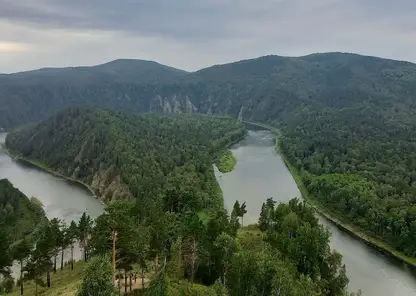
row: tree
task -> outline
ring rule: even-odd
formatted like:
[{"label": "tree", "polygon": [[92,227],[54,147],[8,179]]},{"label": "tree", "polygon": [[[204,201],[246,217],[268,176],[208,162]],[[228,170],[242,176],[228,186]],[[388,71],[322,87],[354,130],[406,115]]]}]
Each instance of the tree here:
[{"label": "tree", "polygon": [[84,254],[84,259],[85,263],[87,261],[88,253],[88,246],[89,238],[91,233],[92,225],[92,221],[90,217],[84,212],[80,219],[79,223],[78,224],[78,232],[77,230],[78,235],[78,239],[80,243],[81,248],[83,248]]},{"label": "tree", "polygon": [[77,292],[77,296],[113,296],[117,295],[116,290],[112,282],[112,270],[110,262],[108,257],[104,256],[93,256],[87,263],[84,269],[82,278],[82,282]]},{"label": "tree", "polygon": [[112,254],[112,265],[113,283],[115,284],[116,271],[117,263],[125,268],[130,265],[131,254],[129,250],[133,247],[136,239],[135,234],[139,235],[136,231],[136,225],[132,217],[133,217],[134,203],[127,200],[116,201],[106,205],[104,214],[98,217],[91,235],[91,246],[95,253],[101,255],[111,252]]},{"label": "tree", "polygon": [[182,237],[178,237],[178,238],[175,243],[171,246],[171,250],[170,253],[171,257],[170,261],[168,265],[167,272],[171,278],[178,279],[178,280],[183,279],[184,275],[185,268],[183,260],[183,254],[182,250],[183,248],[183,244]]},{"label": "tree", "polygon": [[45,222],[39,229],[35,234],[36,241],[34,243],[34,248],[31,252],[28,261],[26,265],[26,270],[28,273],[28,277],[33,279],[35,282],[35,296],[38,292],[38,285],[43,283],[40,276],[46,272],[47,274],[47,284],[50,288],[50,272],[52,265],[51,258],[53,255],[52,235],[49,226],[49,222]]},{"label": "tree", "polygon": [[20,279],[19,277],[20,291],[21,295],[23,295],[24,291],[23,275],[25,270],[27,261],[31,252],[33,246],[33,242],[31,242],[28,238],[24,238],[12,245],[13,249],[12,250],[14,259],[19,262],[20,268]]},{"label": "tree", "polygon": [[236,202],[234,204],[233,208],[232,213],[231,215],[236,217],[240,217],[240,214],[241,208],[240,204],[238,200],[236,200]]},{"label": "tree", "polygon": [[231,236],[236,237],[237,235],[238,230],[240,227],[240,223],[238,217],[235,213],[234,210],[230,216],[229,229],[228,233],[229,232]]},{"label": "tree", "polygon": [[186,213],[182,225],[182,230],[184,242],[184,261],[190,275],[191,284],[194,280],[195,274],[201,261],[203,261],[203,257],[205,256],[204,243],[206,232],[205,228],[198,216],[194,213]]},{"label": "tree", "polygon": [[53,267],[54,273],[56,273],[57,265],[57,257],[60,250],[62,249],[62,262],[63,260],[63,252],[62,245],[65,243],[64,238],[65,240],[64,234],[61,230],[62,226],[62,222],[61,220],[57,218],[52,218],[49,224],[51,236],[51,245],[52,243],[54,262]]},{"label": "tree", "polygon": [[247,213],[246,206],[246,202],[243,202],[243,204],[241,204],[239,212],[239,216],[241,217],[241,225],[243,228],[243,218],[246,213]]},{"label": "tree", "polygon": [[166,296],[168,292],[168,286],[164,270],[163,270],[157,274],[156,278],[151,281],[150,285],[145,294],[147,296]]},{"label": "tree", "polygon": [[65,250],[71,243],[71,238],[69,233],[69,229],[65,222],[63,220],[61,224],[60,223],[60,228],[58,240],[58,244],[60,248],[61,256],[61,270],[63,270],[64,264],[64,254]]},{"label": "tree", "polygon": [[234,238],[225,233],[222,233],[221,235],[217,237],[214,243],[214,245],[216,249],[216,253],[218,256],[222,266],[222,272],[223,284],[226,285],[226,279],[232,258],[237,249],[237,245]]},{"label": "tree", "polygon": [[67,241],[70,246],[71,252],[71,260],[70,258],[71,264],[71,270],[75,269],[74,268],[74,255],[73,257],[74,251],[74,244],[79,236],[78,232],[78,228],[77,224],[73,221],[71,221],[71,222],[66,233],[66,237]]},{"label": "tree", "polygon": [[266,202],[262,204],[261,212],[259,218],[259,227],[262,232],[266,231],[270,226],[272,222],[272,215],[274,211],[275,202],[274,202],[272,198],[268,198]]},{"label": "tree", "polygon": [[5,231],[0,228],[0,238],[1,236],[0,243],[0,273],[4,276],[9,274],[10,272],[9,267],[11,266],[12,262],[11,257],[9,251],[10,242],[11,242],[9,235]]}]

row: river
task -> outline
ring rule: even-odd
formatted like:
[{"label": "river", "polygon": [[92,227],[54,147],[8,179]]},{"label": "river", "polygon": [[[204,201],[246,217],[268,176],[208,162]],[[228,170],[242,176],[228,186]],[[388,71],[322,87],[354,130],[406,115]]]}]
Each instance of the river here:
[{"label": "river", "polygon": [[[262,130],[256,131],[248,131],[248,135],[240,142],[231,147],[231,151],[237,159],[237,165],[231,173],[222,174],[215,168],[217,179],[223,192],[225,206],[230,212],[236,199],[242,202],[246,202],[247,208],[247,213],[244,217],[244,225],[256,223],[259,215],[262,203],[270,197],[279,202],[285,202],[294,197],[302,197],[295,182],[281,157],[275,151],[275,136],[273,132]],[[348,287],[350,291],[362,290],[364,296],[405,296],[416,295],[416,275],[404,265],[391,258],[384,256],[369,246],[339,229],[324,218],[320,217],[320,222],[331,230],[331,247],[342,254],[350,282]]]},{"label": "river", "polygon": [[[43,204],[46,215],[49,219],[57,217],[69,224],[72,220],[78,221],[82,214],[85,212],[93,218],[99,216],[103,211],[103,205],[98,199],[94,198],[88,190],[77,184],[55,176],[45,172],[33,166],[14,160],[0,148],[0,179],[7,178],[11,183],[28,197],[34,196]],[[75,259],[81,259],[81,254],[79,248],[76,248],[74,254]],[[0,144],[4,144],[5,134],[0,134]],[[68,251],[65,257],[69,258]]]},{"label": "river", "polygon": [[[216,169],[216,176],[223,191],[225,204],[228,209],[232,209],[235,200],[246,201],[248,211],[244,219],[245,224],[256,223],[262,203],[269,197],[273,197],[277,201],[286,201],[300,194],[295,182],[280,156],[275,151],[275,137],[273,133],[268,131],[249,131],[247,137],[237,144],[233,146],[231,150],[237,159],[237,165],[231,173],[221,174]],[[372,249],[360,241],[341,231],[324,219],[320,222],[327,226],[332,233],[331,246],[342,254],[350,282],[349,288],[352,292],[361,288],[365,296],[403,296],[416,295],[416,276],[409,271],[406,267]],[[0,149],[0,179],[7,178],[20,190],[28,196],[36,196],[42,203],[48,218],[58,217],[68,223],[73,220],[78,220],[84,211],[92,217],[96,217],[103,212],[103,205],[87,190],[78,185],[47,173],[32,166],[14,160]],[[0,143],[4,142],[5,134],[0,134]],[[80,258],[81,254],[78,249],[74,257]]]}]

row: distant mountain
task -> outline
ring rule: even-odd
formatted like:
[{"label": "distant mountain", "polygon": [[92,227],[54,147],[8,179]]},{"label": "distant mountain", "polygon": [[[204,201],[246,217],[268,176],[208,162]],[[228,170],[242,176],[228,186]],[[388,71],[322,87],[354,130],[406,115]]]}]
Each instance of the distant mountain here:
[{"label": "distant mountain", "polygon": [[169,82],[187,74],[186,71],[181,70],[170,67],[151,61],[127,59],[120,59],[107,63],[90,67],[47,68],[32,71],[22,72],[0,76],[0,85],[55,85],[66,86],[64,85],[78,86],[116,82],[125,83],[142,83]]},{"label": "distant mountain", "polygon": [[225,114],[255,121],[276,120],[303,104],[317,109],[322,105],[334,108],[341,108],[364,102],[371,105],[386,101],[390,103],[397,102],[404,111],[414,106],[413,98],[416,92],[416,65],[410,63],[344,53],[325,53],[295,58],[291,57],[269,56],[211,67],[192,73],[168,67],[154,62],[137,60],[118,60],[98,66],[52,69],[51,68],[0,76],[0,127],[8,129],[20,124],[41,120],[53,114],[57,110],[76,104],[96,105],[135,112],[152,112],[175,113],[191,112]]},{"label": "distant mountain", "polygon": [[[0,127],[10,129],[20,124],[42,120],[59,109],[73,105],[95,105],[131,112],[186,113],[221,114],[248,121],[262,122],[278,127],[280,131],[280,150],[298,172],[303,184],[323,206],[367,233],[378,238],[411,257],[416,257],[416,139],[416,65],[412,63],[346,53],[324,53],[298,57],[269,56],[211,67],[192,73],[187,73],[150,62],[117,61],[95,67],[85,67],[59,70],[67,74],[56,73],[52,70],[0,76]],[[45,79],[46,72],[50,78]]]}]

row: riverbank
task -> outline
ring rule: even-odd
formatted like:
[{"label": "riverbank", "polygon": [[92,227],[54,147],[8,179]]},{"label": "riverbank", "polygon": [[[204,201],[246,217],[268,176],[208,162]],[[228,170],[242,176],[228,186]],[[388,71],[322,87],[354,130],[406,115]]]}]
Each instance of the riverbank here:
[{"label": "riverbank", "polygon": [[276,133],[276,149],[278,153],[282,158],[296,183],[302,196],[319,214],[342,230],[346,232],[382,253],[399,261],[408,265],[414,269],[416,269],[416,258],[412,258],[394,249],[394,248],[378,239],[365,234],[362,230],[355,226],[345,219],[335,218],[333,214],[321,204],[315,201],[309,194],[301,179],[300,175],[296,168],[291,164],[279,148],[279,141],[280,131],[276,128],[266,124],[248,122],[244,122],[248,124],[264,128]]},{"label": "riverbank", "polygon": [[43,171],[53,175],[60,178],[64,179],[70,182],[74,183],[90,192],[92,196],[93,196],[98,199],[99,199],[94,191],[90,186],[85,183],[81,181],[64,175],[50,168],[44,164],[37,161],[31,160],[14,154],[3,144],[1,147],[4,152],[12,158],[25,163],[33,166]]}]

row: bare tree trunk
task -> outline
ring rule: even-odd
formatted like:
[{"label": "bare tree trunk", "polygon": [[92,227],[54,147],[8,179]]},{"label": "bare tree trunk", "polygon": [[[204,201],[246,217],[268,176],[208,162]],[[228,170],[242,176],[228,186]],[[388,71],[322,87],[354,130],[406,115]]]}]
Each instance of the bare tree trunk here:
[{"label": "bare tree trunk", "polygon": [[115,285],[116,266],[116,233],[113,229],[112,234],[112,260],[113,278],[113,285]]},{"label": "bare tree trunk", "polygon": [[194,236],[192,243],[191,250],[191,282],[193,285],[194,281],[194,278],[196,266],[197,256],[197,243]]},{"label": "bare tree trunk", "polygon": [[130,281],[130,292],[132,292],[132,275],[131,271],[129,275]]},{"label": "bare tree trunk", "polygon": [[159,271],[158,270],[159,263],[158,260],[159,262],[158,254],[156,254],[155,261],[155,272]]},{"label": "bare tree trunk", "polygon": [[141,276],[142,289],[144,289],[144,269],[142,266],[141,271],[142,269]]},{"label": "bare tree trunk", "polygon": [[127,286],[128,288],[127,281],[127,272],[125,268],[124,271],[124,280],[125,288],[124,286],[125,295],[127,292]]},{"label": "bare tree trunk", "polygon": [[74,247],[72,243],[71,248],[71,270],[75,269],[74,268],[74,257],[73,255]]},{"label": "bare tree trunk", "polygon": [[51,284],[50,271],[48,267],[47,274],[47,287],[50,288],[51,286]]},{"label": "bare tree trunk", "polygon": [[56,272],[56,268],[57,256],[55,253],[54,258],[54,267],[53,268],[55,274]]},{"label": "bare tree trunk", "polygon": [[64,247],[62,247],[61,250],[61,270],[63,270],[64,260]]},{"label": "bare tree trunk", "polygon": [[23,281],[23,260],[21,260],[20,263],[20,264],[20,290],[22,296],[24,292]]},{"label": "bare tree trunk", "polygon": [[38,279],[36,271],[35,272],[35,295],[37,296],[38,294]]}]

